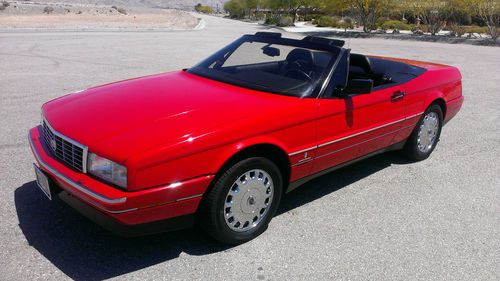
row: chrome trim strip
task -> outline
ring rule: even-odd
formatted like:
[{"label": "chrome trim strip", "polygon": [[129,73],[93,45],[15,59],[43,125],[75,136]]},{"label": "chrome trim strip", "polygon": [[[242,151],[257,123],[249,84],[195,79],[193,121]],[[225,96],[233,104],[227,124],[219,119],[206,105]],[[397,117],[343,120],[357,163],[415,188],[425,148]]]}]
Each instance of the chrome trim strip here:
[{"label": "chrome trim strip", "polygon": [[406,118],[405,118],[391,122],[363,131],[347,136],[331,141],[321,144],[318,145],[318,149],[320,147],[322,147],[338,142],[354,137],[370,132],[389,126],[395,124],[402,122],[406,120]]},{"label": "chrome trim strip", "polygon": [[122,203],[126,202],[127,197],[115,198],[109,198],[103,195],[97,193],[91,190],[86,187],[81,185],[67,177],[53,168],[41,159],[38,151],[34,145],[33,140],[29,134],[28,138],[36,159],[39,163],[42,166],[60,179],[64,181],[76,189],[84,193],[89,196],[101,201],[105,202],[109,204],[115,204]]},{"label": "chrome trim strip", "polygon": [[304,161],[300,161],[296,163],[291,165],[293,167],[305,164],[315,159],[316,158],[309,157],[311,158],[308,158]]},{"label": "chrome trim strip", "polygon": [[315,157],[314,159],[316,159],[331,155],[332,154],[348,149],[359,145],[365,143],[372,141],[377,139],[391,134],[396,133],[401,130],[405,129],[409,127],[411,127],[414,125],[410,125],[387,133],[375,137],[355,144],[332,151],[325,154],[320,155]]},{"label": "chrome trim strip", "polygon": [[[367,130],[363,131],[350,135],[337,139],[324,143],[305,149],[291,153],[288,154],[290,157],[295,155],[315,149],[329,145],[338,142],[367,133],[376,130],[380,129],[384,127],[408,120],[421,115],[425,112],[421,112],[398,120],[381,125]],[[397,130],[399,130],[405,129],[409,127],[404,127],[406,128],[401,128]],[[316,159],[317,157],[313,158]],[[299,163],[302,164],[302,162]]]},{"label": "chrome trim strip", "polygon": [[182,198],[176,199],[175,202],[177,202],[191,199],[199,197],[200,197],[204,194],[199,194],[195,195]]},{"label": "chrome trim strip", "polygon": [[423,114],[425,112],[420,112],[422,113],[419,113],[409,116],[405,118],[406,120],[419,116]]},{"label": "chrome trim strip", "polygon": [[113,214],[118,214],[134,211],[138,210],[140,208],[133,208],[129,209],[116,211],[104,210],[107,212]]},{"label": "chrome trim strip", "polygon": [[317,148],[317,146],[312,146],[314,147],[311,147],[298,151],[288,154],[289,156],[293,156],[298,154],[306,152]]}]

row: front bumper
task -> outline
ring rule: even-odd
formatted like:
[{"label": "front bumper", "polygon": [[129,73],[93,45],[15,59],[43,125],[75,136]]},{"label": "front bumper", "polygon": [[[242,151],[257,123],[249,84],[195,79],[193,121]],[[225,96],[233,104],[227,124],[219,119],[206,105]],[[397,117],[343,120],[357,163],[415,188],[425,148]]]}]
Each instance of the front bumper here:
[{"label": "front bumper", "polygon": [[[191,215],[195,213],[205,191],[213,178],[213,175],[206,175],[169,185],[131,192],[120,190],[99,181],[85,174],[73,170],[60,163],[49,154],[40,140],[39,126],[29,130],[29,140],[31,149],[39,166],[57,186],[72,197],[91,207],[101,214],[121,224],[128,225],[136,225],[150,223],[183,216]],[[70,205],[76,208],[74,204]]]}]

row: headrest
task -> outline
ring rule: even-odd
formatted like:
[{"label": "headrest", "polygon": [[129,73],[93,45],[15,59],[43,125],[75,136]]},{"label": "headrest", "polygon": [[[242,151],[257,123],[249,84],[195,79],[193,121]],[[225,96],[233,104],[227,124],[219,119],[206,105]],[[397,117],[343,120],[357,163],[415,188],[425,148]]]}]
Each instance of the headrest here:
[{"label": "headrest", "polygon": [[373,74],[370,61],[369,61],[368,57],[365,56],[360,54],[352,54],[351,52],[350,57],[350,65],[361,67],[367,74]]},{"label": "headrest", "polygon": [[293,49],[287,56],[286,61],[291,62],[293,62],[298,60],[302,60],[306,62],[308,64],[312,65],[314,64],[314,60],[312,52],[308,50],[299,48],[295,48],[297,49]]}]

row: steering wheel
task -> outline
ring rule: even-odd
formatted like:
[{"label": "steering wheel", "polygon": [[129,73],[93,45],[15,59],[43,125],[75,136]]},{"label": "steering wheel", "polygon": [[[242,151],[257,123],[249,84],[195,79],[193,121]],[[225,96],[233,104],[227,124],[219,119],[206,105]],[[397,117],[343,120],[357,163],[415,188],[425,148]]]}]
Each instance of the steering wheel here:
[{"label": "steering wheel", "polygon": [[303,69],[306,69],[308,64],[305,60],[299,59],[297,59],[288,65],[288,70],[286,70],[284,76],[294,78],[293,72],[298,74],[310,82],[313,80],[310,75],[306,73]]},{"label": "steering wheel", "polygon": [[[298,74],[304,78],[309,82],[312,82],[313,79],[311,78],[309,74],[308,74],[302,70],[297,68],[294,68],[287,70],[284,75],[284,76],[294,78],[293,72]],[[305,79],[300,79],[303,80]]]}]

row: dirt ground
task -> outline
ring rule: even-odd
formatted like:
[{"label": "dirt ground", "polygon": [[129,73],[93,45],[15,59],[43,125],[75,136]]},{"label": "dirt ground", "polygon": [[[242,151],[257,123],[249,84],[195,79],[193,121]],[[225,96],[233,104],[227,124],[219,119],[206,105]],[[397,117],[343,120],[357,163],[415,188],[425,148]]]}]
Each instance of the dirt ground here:
[{"label": "dirt ground", "polygon": [[180,30],[192,29],[199,25],[199,19],[187,12],[176,10],[135,7],[127,7],[104,5],[31,2],[27,3],[23,1],[11,1],[9,6],[0,12],[0,28],[7,29],[41,28],[58,29],[76,29],[80,30],[89,29],[157,29]]}]

